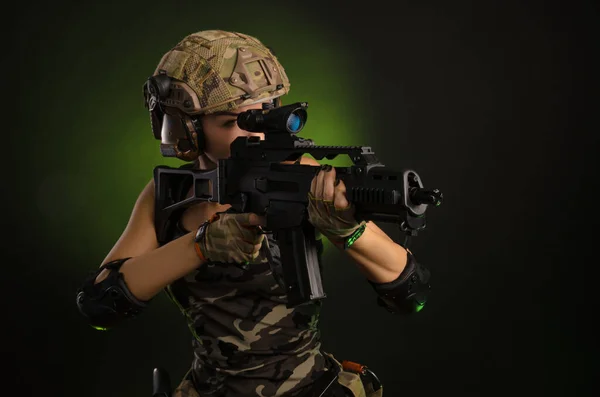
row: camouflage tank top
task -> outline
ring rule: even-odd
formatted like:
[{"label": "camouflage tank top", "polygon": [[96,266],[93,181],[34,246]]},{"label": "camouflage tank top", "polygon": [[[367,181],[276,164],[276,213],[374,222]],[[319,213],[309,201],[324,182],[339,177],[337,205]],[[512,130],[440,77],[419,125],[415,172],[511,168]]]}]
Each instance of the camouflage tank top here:
[{"label": "camouflage tank top", "polygon": [[[333,365],[321,351],[320,335],[318,324],[321,302],[290,309],[286,308],[286,295],[273,276],[268,263],[250,265],[245,269],[235,264],[215,263],[208,262],[166,288],[167,294],[178,306],[187,319],[188,325],[193,335],[194,358],[189,376],[201,396],[254,397],[296,396],[305,391],[324,371],[331,370]],[[280,252],[273,235],[267,235],[273,261],[280,261]],[[187,233],[178,222],[172,233],[173,240]],[[319,262],[321,259],[322,244],[319,253]],[[185,187],[179,191],[187,192]]]}]

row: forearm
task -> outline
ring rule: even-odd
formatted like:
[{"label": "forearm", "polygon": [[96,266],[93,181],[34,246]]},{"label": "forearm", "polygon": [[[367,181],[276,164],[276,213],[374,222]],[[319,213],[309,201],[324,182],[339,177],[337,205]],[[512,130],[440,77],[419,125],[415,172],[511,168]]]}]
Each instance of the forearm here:
[{"label": "forearm", "polygon": [[396,280],[405,268],[407,260],[407,251],[403,247],[396,243],[382,231],[375,227],[369,222],[362,235],[356,240],[352,246],[345,251],[356,263],[361,272],[370,280],[377,283],[386,283]]},{"label": "forearm", "polygon": [[[124,262],[120,270],[129,289],[134,296],[143,301],[149,300],[169,284],[191,272],[203,263],[196,253],[194,246],[194,240],[195,232],[191,232],[183,236],[147,253],[134,257]],[[97,278],[98,282],[102,280],[102,274]]]}]

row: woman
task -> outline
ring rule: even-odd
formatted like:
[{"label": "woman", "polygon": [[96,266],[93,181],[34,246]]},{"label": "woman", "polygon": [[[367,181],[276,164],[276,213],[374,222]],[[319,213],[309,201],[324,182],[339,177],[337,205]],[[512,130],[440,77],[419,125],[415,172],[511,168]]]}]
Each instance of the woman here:
[{"label": "woman", "polygon": [[[123,318],[137,315],[158,292],[165,290],[186,316],[194,338],[194,359],[190,370],[175,392],[174,396],[310,396],[316,391],[326,389],[330,379],[337,379],[324,396],[382,396],[382,390],[364,381],[365,377],[344,369],[332,356],[321,351],[318,326],[320,302],[287,309],[285,292],[272,275],[268,260],[279,260],[279,250],[272,236],[263,232],[264,219],[255,214],[229,212],[229,206],[206,202],[193,205],[178,213],[167,242],[159,243],[154,221],[155,187],[152,179],[140,193],[124,232],[92,277],[80,290],[77,301],[80,309],[96,327],[111,327]],[[214,169],[219,159],[229,158],[229,146],[236,137],[257,136],[264,140],[264,134],[244,131],[236,123],[237,114],[250,109],[261,109],[281,105],[281,96],[288,93],[290,84],[283,68],[271,51],[255,38],[238,32],[204,31],[189,35],[164,56],[145,87],[146,103],[150,111],[155,138],[161,139],[161,150],[164,156],[175,156],[189,163],[184,166],[204,170]],[[308,220],[326,237],[351,257],[390,309],[407,296],[407,290],[428,289],[428,272],[414,261],[412,255],[391,239],[372,222],[356,222],[346,197],[344,183],[336,180],[334,168],[326,166],[312,179]],[[192,196],[191,186],[184,184],[175,189],[181,199]],[[313,158],[301,157],[301,164],[320,166]]]}]

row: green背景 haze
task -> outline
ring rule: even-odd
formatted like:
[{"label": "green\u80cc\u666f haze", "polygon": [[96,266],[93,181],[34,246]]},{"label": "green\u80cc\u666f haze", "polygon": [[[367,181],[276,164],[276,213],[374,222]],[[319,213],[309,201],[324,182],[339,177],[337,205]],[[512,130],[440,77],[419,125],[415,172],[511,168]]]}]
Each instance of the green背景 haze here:
[{"label": "green\u80cc\u666f haze", "polygon": [[[44,160],[46,175],[38,181],[37,204],[42,225],[47,227],[50,242],[62,244],[66,255],[100,262],[124,229],[138,194],[151,177],[155,165],[180,166],[181,160],[162,157],[150,128],[149,115],[143,104],[142,85],[153,72],[162,55],[186,35],[199,30],[218,29],[238,31],[255,36],[272,48],[285,68],[291,83],[291,92],[282,99],[285,104],[303,100],[309,103],[307,124],[300,136],[314,139],[318,145],[365,145],[367,141],[360,118],[354,118],[364,104],[354,56],[350,44],[337,37],[324,26],[308,23],[292,16],[285,18],[282,9],[277,9],[277,19],[264,26],[229,14],[220,24],[217,17],[208,25],[199,22],[191,15],[182,13],[171,31],[161,34],[148,27],[148,20],[121,21],[125,29],[99,32],[85,22],[85,18],[72,28],[79,31],[64,32],[59,46],[42,49],[54,57],[42,58],[41,68],[58,68],[57,58],[70,58],[70,63],[61,64],[63,79],[39,82],[45,92],[56,92],[56,100],[40,110],[40,118],[49,122],[50,133],[40,136],[38,157]],[[337,165],[348,165],[348,158],[322,161]],[[57,224],[62,227],[61,233],[55,233]]]}]

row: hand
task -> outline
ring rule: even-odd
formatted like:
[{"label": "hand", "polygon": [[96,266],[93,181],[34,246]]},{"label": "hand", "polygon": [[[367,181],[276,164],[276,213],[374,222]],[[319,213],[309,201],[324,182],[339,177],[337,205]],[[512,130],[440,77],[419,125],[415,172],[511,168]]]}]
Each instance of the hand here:
[{"label": "hand", "polygon": [[336,178],[336,171],[332,166],[327,165],[322,167],[321,171],[313,178],[309,195],[309,203],[308,208],[309,220],[313,226],[334,243],[342,243],[346,237],[355,232],[364,222],[358,223],[355,218],[355,207],[348,202],[346,195],[346,188],[344,182]]},{"label": "hand", "polygon": [[267,261],[264,250],[261,250],[264,244],[268,250],[268,240],[262,230],[260,225],[265,225],[265,219],[253,213],[242,213],[238,214],[226,213],[216,213],[209,221],[204,238],[198,243],[202,255],[209,261],[231,263],[262,263]]}]

